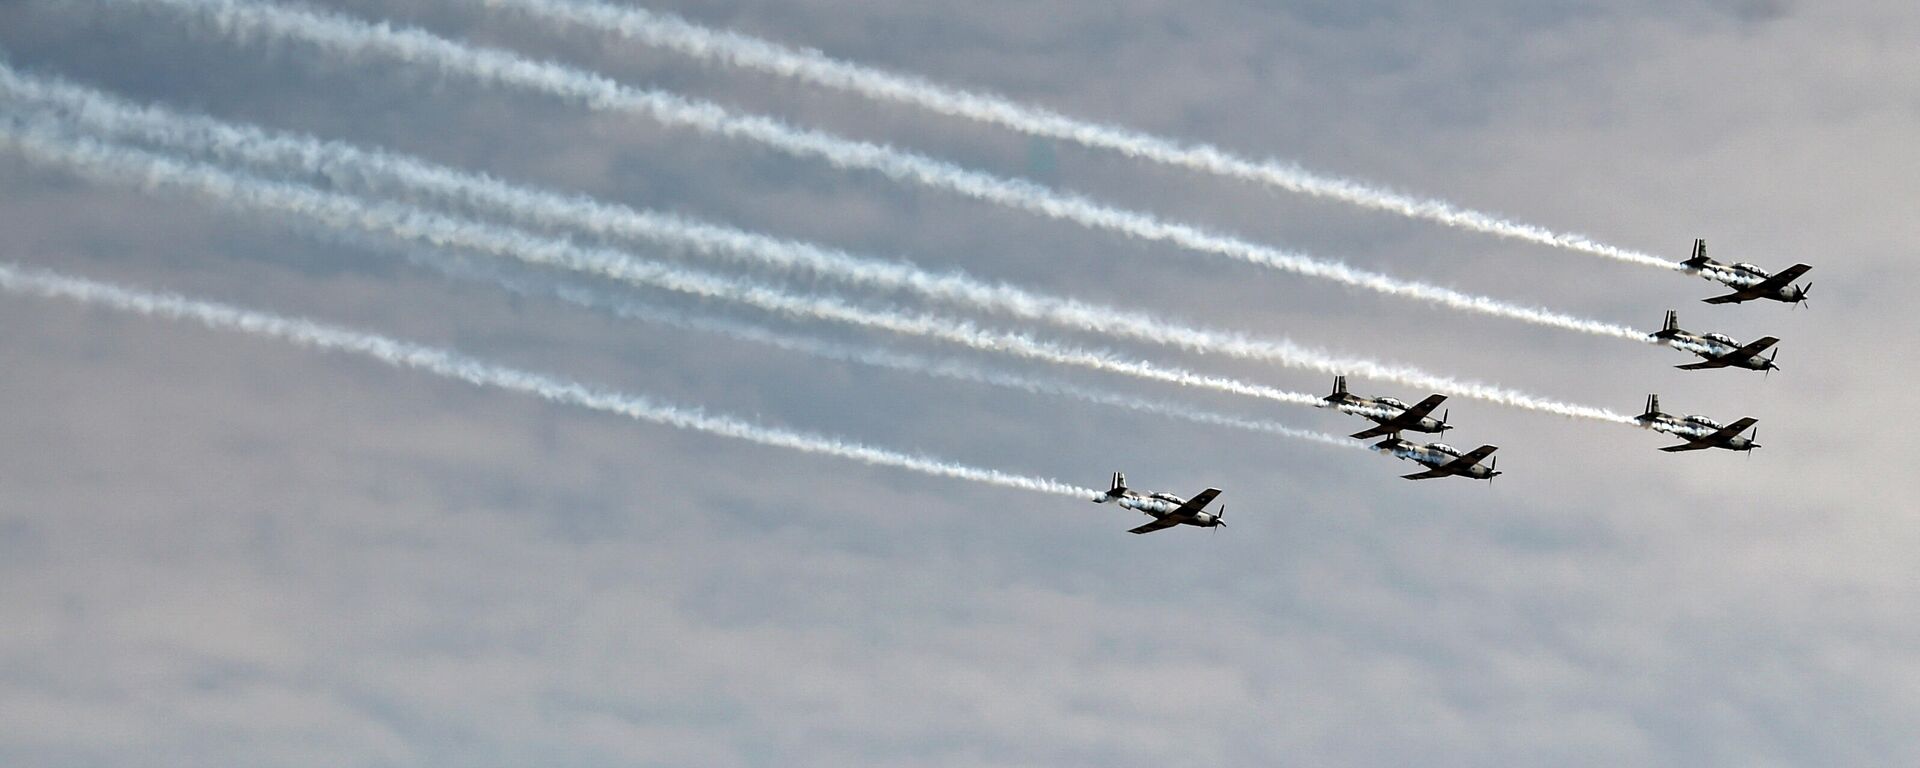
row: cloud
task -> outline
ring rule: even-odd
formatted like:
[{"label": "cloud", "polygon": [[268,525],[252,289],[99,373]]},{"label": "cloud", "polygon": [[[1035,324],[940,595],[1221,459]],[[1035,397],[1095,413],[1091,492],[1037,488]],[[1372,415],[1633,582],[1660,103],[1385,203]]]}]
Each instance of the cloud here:
[{"label": "cloud", "polygon": [[[991,389],[802,360],[756,346],[674,333],[444,278],[278,225],[80,182],[0,157],[0,249],[9,259],[344,323],[793,426],[1090,484],[1121,468],[1140,486],[1179,492],[1219,483],[1236,524],[1225,531],[1125,536],[1134,519],[1096,505],[1031,497],[633,425],[264,343],[44,305],[0,301],[0,660],[0,757],[12,764],[162,763],[387,764],[1461,765],[1909,764],[1917,673],[1910,554],[1920,542],[1896,408],[1909,397],[1911,328],[1897,312],[1909,284],[1916,89],[1911,4],[1542,3],[1249,5],[1230,3],[744,3],[659,5],[695,18],[1096,118],[1280,157],[1675,256],[1697,235],[1743,261],[1815,264],[1812,307],[1691,308],[1712,286],[1055,148],[1054,184],[1247,236],[1482,294],[1517,295],[1651,328],[1670,305],[1734,336],[1781,335],[1783,371],[1768,377],[1684,375],[1664,350],[1560,338],[1221,265],[1170,267],[1153,248],[737,146],[375,66],[236,47],[119,6],[0,5],[0,42],[12,64],[223,117],[375,145],[501,176],[1263,334],[1272,333],[1626,410],[1657,390],[1670,411],[1761,419],[1755,456],[1664,456],[1657,435],[1454,403],[1460,438],[1502,445],[1497,484],[1403,483],[1394,462]],[[1010,174],[1027,167],[1025,139],[640,52],[597,37],[524,30],[458,4],[341,2],[341,11],[404,20]],[[1318,392],[1320,376],[1186,354],[1167,361]],[[1265,418],[1257,407],[1086,374],[1084,382]],[[1301,412],[1302,427],[1349,427],[1338,415]]]}]

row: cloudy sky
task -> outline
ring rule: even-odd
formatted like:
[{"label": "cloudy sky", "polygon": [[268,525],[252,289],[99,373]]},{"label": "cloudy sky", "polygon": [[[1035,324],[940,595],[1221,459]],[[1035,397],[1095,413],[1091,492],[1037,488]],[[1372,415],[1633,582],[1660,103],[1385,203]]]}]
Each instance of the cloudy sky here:
[{"label": "cloudy sky", "polygon": [[[389,62],[232,38],[176,14],[114,2],[0,1],[0,48],[10,66],[189,112],[380,148],[498,177],[1434,371],[1633,414],[1652,391],[1670,411],[1760,419],[1759,452],[1667,454],[1665,436],[1454,398],[1450,443],[1501,445],[1498,483],[1399,481],[1412,466],[1376,454],[808,356],[627,318],[420,267],[384,241],[109,182],[0,151],[0,260],[322,320],[782,426],[1092,487],[1123,469],[1136,486],[1185,494],[1221,486],[1233,527],[1128,536],[1138,513],[668,429],[257,338],[22,296],[0,297],[0,753],[7,765],[928,765],[1893,765],[1920,761],[1920,518],[1908,436],[1920,230],[1920,10],[1907,2],[1419,2],[648,0],[649,8],[1094,118],[1410,190],[1678,259],[1701,236],[1721,260],[1815,264],[1810,306],[1698,304],[1718,287],[1683,275],[1459,231],[1165,168],[705,63],[597,33],[529,22],[472,0],[332,0],[324,5],[918,152],[1386,273],[1644,328],[1675,307],[1687,328],[1782,337],[1779,373],[1674,371],[1684,353],[1439,309],[1128,239],[729,140]],[[584,283],[648,305],[840,343],[928,355],[1341,434],[1359,427],[1352,417],[1078,372],[671,296]],[[1009,325],[980,322],[1316,393],[1325,375]],[[805,276],[726,267],[779,285],[919,308]],[[1414,399],[1427,393],[1356,377],[1355,390]],[[697,255],[636,246],[636,255],[692,265]]]}]

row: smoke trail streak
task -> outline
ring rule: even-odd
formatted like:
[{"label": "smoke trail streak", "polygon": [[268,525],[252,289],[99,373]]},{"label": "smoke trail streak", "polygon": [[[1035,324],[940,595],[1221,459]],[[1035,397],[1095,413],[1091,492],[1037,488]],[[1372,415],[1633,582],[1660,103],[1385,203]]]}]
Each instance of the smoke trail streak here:
[{"label": "smoke trail streak", "polygon": [[106,182],[134,182],[152,189],[175,189],[238,208],[287,214],[332,227],[370,232],[449,248],[464,249],[702,298],[732,301],[777,314],[815,320],[824,320],[953,343],[979,350],[1288,403],[1311,405],[1318,399],[1311,395],[1119,358],[1108,353],[1052,344],[1021,334],[983,330],[963,321],[934,316],[862,309],[832,297],[803,296],[756,283],[655,262],[642,261],[616,251],[583,248],[562,240],[542,238],[517,230],[443,216],[407,206],[370,202],[282,183],[264,181],[80,139],[51,139],[31,132],[0,131],[0,138],[34,159],[68,166]]},{"label": "smoke trail streak", "polygon": [[928,298],[1084,331],[1209,353],[1297,366],[1308,360],[1314,369],[1401,380],[1428,374],[1371,360],[1342,358],[1283,339],[1251,338],[1241,333],[1181,325],[1162,317],[984,282],[958,272],[936,274],[907,263],[867,258],[823,247],[554,192],[515,186],[483,175],[467,173],[415,159],[294,134],[280,134],[200,116],[186,116],[155,107],[134,105],[95,90],[40,78],[24,77],[0,64],[0,96],[45,105],[89,131],[152,142],[170,148],[327,179],[330,187],[357,186],[376,191],[445,198],[471,207],[542,225],[577,228],[605,236],[629,237],[688,246],[705,255],[751,260],[787,269],[805,269],[863,285],[909,291]]},{"label": "smoke trail streak", "polygon": [[1011,129],[1025,134],[1064,141],[1184,169],[1243,180],[1314,197],[1333,200],[1462,229],[1606,257],[1630,263],[1679,271],[1679,263],[1648,254],[1462,207],[1441,200],[1413,196],[1351,180],[1315,173],[1292,163],[1273,160],[1255,161],[1206,144],[1184,143],[1119,126],[1081,120],[999,96],[942,85],[920,77],[891,72],[831,57],[815,49],[794,48],[749,35],[702,26],[668,13],[589,0],[481,0],[490,6],[502,7],[532,18],[584,26],[698,59],[743,68]]},{"label": "smoke trail streak", "polygon": [[[796,295],[768,286],[706,272],[639,260],[616,250],[582,247],[562,239],[545,238],[520,230],[445,216],[404,205],[374,202],[285,183],[273,182],[64,134],[17,115],[13,121],[27,124],[0,127],[0,139],[35,160],[66,166],[108,182],[132,182],[156,189],[176,189],[236,207],[290,214],[333,227],[380,233],[452,248],[461,248],[705,298],[735,301],[777,314],[852,324],[1050,362],[1301,405],[1316,405],[1320,400],[1312,395],[1124,359],[1107,353],[1057,345],[1020,334],[983,330],[965,322],[936,316],[860,309],[835,298]],[[1550,413],[1624,423],[1627,418],[1608,410],[1559,402],[1475,382],[1462,382],[1408,368],[1377,366],[1365,375]],[[1328,373],[1349,372],[1348,361],[1302,355],[1292,365]]]},{"label": "smoke trail streak", "polygon": [[1641,341],[1645,335],[1628,327],[1409,281],[1299,254],[1113,207],[1031,183],[970,170],[922,155],[793,127],[770,117],[735,114],[714,103],[688,99],[671,93],[627,87],[596,73],[525,58],[504,50],[472,47],[416,29],[369,23],[346,17],[236,0],[120,0],[192,12],[218,30],[241,39],[303,40],[335,55],[352,56],[375,53],[487,84],[537,90],[596,109],[643,115],[665,124],[758,143],[798,156],[820,158],[837,167],[871,170],[893,179],[949,190],[969,197],[1088,227],[1236,259],[1252,264],[1460,310],[1597,335]]},{"label": "smoke trail streak", "polygon": [[1031,491],[1093,499],[1101,497],[1097,491],[1051,480],[968,466],[921,455],[898,452],[828,436],[765,426],[723,415],[489,363],[453,352],[344,328],[161,293],[151,293],[53,273],[29,271],[0,262],[0,291],[65,300],[151,317],[198,322],[211,328],[279,339],[310,348],[357,353],[392,366],[423,371],[477,385],[533,395],[549,401],[624,416],[631,419],[877,465]]},{"label": "smoke trail streak", "polygon": [[535,281],[505,274],[500,270],[473,264],[445,253],[416,250],[408,258],[455,277],[489,282],[518,295],[552,295],[579,306],[608,312],[626,319],[716,335],[834,361],[1018,390],[1032,394],[1067,398],[1214,426],[1219,426],[1349,448],[1365,448],[1362,444],[1333,435],[1295,428],[1269,420],[1251,419],[1199,409],[1168,401],[1146,399],[1051,379],[1043,379],[982,367],[960,359],[937,359],[915,354],[783,333],[755,324],[709,316],[697,316],[587,287],[554,281]]}]

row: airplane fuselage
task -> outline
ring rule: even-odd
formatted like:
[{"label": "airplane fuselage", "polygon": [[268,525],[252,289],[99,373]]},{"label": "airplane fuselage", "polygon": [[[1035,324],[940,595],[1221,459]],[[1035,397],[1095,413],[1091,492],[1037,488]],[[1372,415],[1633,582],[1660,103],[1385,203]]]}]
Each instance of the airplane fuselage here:
[{"label": "airplane fuselage", "polygon": [[[1387,424],[1402,415],[1409,407],[1403,403],[1385,398],[1367,398],[1348,394],[1337,400],[1330,398],[1319,407],[1331,407],[1343,413],[1361,416],[1379,424]],[[1402,426],[1409,431],[1433,434],[1443,433],[1452,427],[1430,416],[1406,423]]]},{"label": "airplane fuselage", "polygon": [[1108,492],[1091,499],[1096,503],[1113,503],[1123,508],[1139,511],[1153,518],[1153,521],[1130,529],[1130,534],[1143,534],[1183,525],[1212,528],[1224,525],[1224,504],[1216,512],[1207,512],[1206,507],[1222,493],[1219,488],[1209,487],[1189,499],[1171,494],[1155,492],[1143,493],[1127,487],[1124,472],[1112,474]]},{"label": "airplane fuselage", "polygon": [[1658,432],[1681,437],[1694,438],[1708,436],[1718,429],[1718,425],[1710,426],[1665,414],[1637,417],[1636,421],[1643,427]]},{"label": "airplane fuselage", "polygon": [[[1730,265],[1715,263],[1700,266],[1688,267],[1687,271],[1708,280],[1739,290],[1751,289],[1766,282],[1773,275],[1748,265]],[[1789,303],[1797,303],[1806,299],[1807,287],[1788,283],[1775,287],[1752,297],[1769,299]]]},{"label": "airplane fuselage", "polygon": [[1812,269],[1808,264],[1797,264],[1775,273],[1745,262],[1726,264],[1707,258],[1705,240],[1696,238],[1690,258],[1679,265],[1685,272],[1726,286],[1734,290],[1731,294],[1708,298],[1703,301],[1714,304],[1739,303],[1760,299],[1768,299],[1797,305],[1806,300],[1810,285],[1795,285],[1794,280]]},{"label": "airplane fuselage", "polygon": [[[1461,454],[1436,444],[1422,444],[1399,440],[1378,449],[1401,459],[1414,461],[1431,469],[1435,469],[1445,466],[1459,458]],[[1477,479],[1490,479],[1493,471],[1484,464],[1476,464],[1461,470],[1459,476]]]},{"label": "airplane fuselage", "polygon": [[1688,272],[1704,279],[1734,288],[1749,288],[1763,283],[1770,275],[1762,271],[1746,269],[1736,265],[1711,263],[1703,265],[1686,267]]},{"label": "airplane fuselage", "polygon": [[1150,495],[1144,496],[1130,492],[1128,494],[1117,499],[1115,503],[1122,508],[1135,510],[1158,517],[1161,517],[1176,511],[1185,503],[1185,499],[1170,495]]},{"label": "airplane fuselage", "polygon": [[[1697,417],[1682,418],[1662,413],[1636,417],[1636,422],[1641,426],[1650,430],[1691,440],[1712,436],[1722,428],[1720,424]],[[1735,451],[1745,451],[1759,447],[1750,437],[1742,435],[1734,435],[1721,442],[1713,444],[1713,446]]]},{"label": "airplane fuselage", "polygon": [[1692,353],[1706,360],[1717,360],[1726,359],[1731,366],[1760,371],[1772,370],[1775,366],[1771,359],[1758,354],[1737,355],[1743,345],[1730,339],[1719,338],[1683,331],[1670,332],[1661,340],[1669,346]]},{"label": "airplane fuselage", "polygon": [[[1100,499],[1096,503],[1114,503],[1123,508],[1139,511],[1157,519],[1164,519],[1179,512],[1187,500],[1181,497],[1165,493],[1141,494],[1130,490],[1117,497],[1111,496]],[[1181,522],[1202,527],[1210,527],[1219,521],[1218,515],[1203,510],[1190,515],[1182,515]]]}]

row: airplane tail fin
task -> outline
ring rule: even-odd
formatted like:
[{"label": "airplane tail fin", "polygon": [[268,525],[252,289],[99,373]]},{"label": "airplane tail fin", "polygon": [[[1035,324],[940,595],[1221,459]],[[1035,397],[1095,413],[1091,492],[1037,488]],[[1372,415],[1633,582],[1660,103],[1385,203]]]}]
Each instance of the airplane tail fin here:
[{"label": "airplane tail fin", "polygon": [[1344,375],[1336,375],[1332,393],[1324,400],[1331,402],[1342,400],[1348,393],[1346,378]]},{"label": "airplane tail fin", "polygon": [[1645,411],[1640,418],[1651,418],[1663,415],[1660,410],[1659,402],[1659,398],[1657,394],[1649,394],[1647,398]]},{"label": "airplane tail fin", "polygon": [[1124,473],[1117,472],[1112,475],[1111,480],[1110,487],[1107,493],[1107,497],[1112,498],[1120,496],[1127,490],[1126,479]]},{"label": "airplane tail fin", "polygon": [[1696,268],[1707,265],[1711,261],[1707,256],[1706,247],[1704,239],[1695,239],[1693,249],[1690,257],[1683,265]]},{"label": "airplane tail fin", "polygon": [[1668,338],[1682,332],[1677,323],[1677,311],[1669,309],[1666,313],[1661,330],[1652,335],[1653,338]]}]

